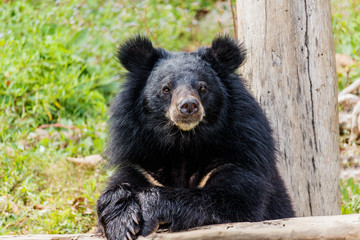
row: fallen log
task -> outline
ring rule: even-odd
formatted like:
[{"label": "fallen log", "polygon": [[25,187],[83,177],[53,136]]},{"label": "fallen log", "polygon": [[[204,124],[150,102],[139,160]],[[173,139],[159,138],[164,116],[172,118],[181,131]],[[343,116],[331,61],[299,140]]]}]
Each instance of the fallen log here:
[{"label": "fallen log", "polygon": [[[327,216],[309,217],[302,217],[259,222],[253,223],[246,222],[204,226],[191,229],[188,231],[172,233],[168,232],[154,233],[145,238],[141,237],[139,240],[196,240],[200,239],[205,240],[213,240],[217,239],[228,240],[240,240],[245,239],[249,240],[256,239],[278,240],[285,239],[344,239],[348,240],[353,239],[360,239],[360,214],[352,214],[350,215]],[[55,235],[22,235],[0,236],[1,240],[15,239],[28,240],[103,240],[102,237],[96,234],[65,234],[61,235],[57,234]]]},{"label": "fallen log", "polygon": [[342,97],[344,95],[351,93],[357,92],[359,90],[360,86],[360,79],[358,79],[344,89],[338,94],[338,97]]}]

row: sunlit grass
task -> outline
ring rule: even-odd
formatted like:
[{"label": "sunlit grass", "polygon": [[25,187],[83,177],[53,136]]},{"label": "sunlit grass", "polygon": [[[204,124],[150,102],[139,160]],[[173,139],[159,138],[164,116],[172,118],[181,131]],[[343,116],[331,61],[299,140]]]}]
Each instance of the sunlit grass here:
[{"label": "sunlit grass", "polygon": [[154,43],[171,50],[191,49],[199,45],[208,44],[219,29],[208,31],[206,35],[200,36],[196,34],[198,28],[197,21],[193,21],[198,9],[207,9],[213,5],[213,1],[171,1],[171,4],[153,1],[91,1],[79,0],[55,1],[1,1],[0,6],[0,181],[0,234],[53,233],[72,233],[87,232],[96,226],[95,204],[108,174],[100,166],[94,169],[76,165],[67,161],[65,157],[79,157],[102,153],[105,144],[107,111],[109,103],[118,90],[125,73],[115,58],[116,46],[125,39],[137,33],[148,35]]}]

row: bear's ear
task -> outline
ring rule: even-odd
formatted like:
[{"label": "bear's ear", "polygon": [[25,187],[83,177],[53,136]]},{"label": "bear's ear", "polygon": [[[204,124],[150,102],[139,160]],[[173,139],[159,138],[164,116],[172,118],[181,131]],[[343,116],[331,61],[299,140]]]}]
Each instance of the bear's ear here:
[{"label": "bear's ear", "polygon": [[198,50],[198,54],[199,53],[203,60],[209,62],[212,67],[219,75],[232,73],[239,68],[241,64],[245,61],[246,55],[246,51],[243,45],[238,43],[238,42],[227,35],[224,36],[219,36],[212,40],[212,44],[210,48],[203,48]]},{"label": "bear's ear", "polygon": [[154,66],[157,61],[165,54],[165,51],[161,49],[155,49],[152,44],[150,40],[146,37],[139,35],[131,38],[125,41],[119,48],[117,53],[117,57],[120,62],[128,71],[133,73],[136,72],[150,72]]}]

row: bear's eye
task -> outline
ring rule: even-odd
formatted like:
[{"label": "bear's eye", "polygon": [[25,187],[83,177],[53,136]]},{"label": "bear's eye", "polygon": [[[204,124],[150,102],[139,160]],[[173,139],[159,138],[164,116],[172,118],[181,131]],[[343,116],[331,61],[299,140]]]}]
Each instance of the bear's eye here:
[{"label": "bear's eye", "polygon": [[165,95],[166,94],[170,93],[170,88],[168,86],[164,86],[162,89],[162,91]]},{"label": "bear's eye", "polygon": [[199,92],[203,93],[207,92],[207,87],[206,83],[200,83],[199,86]]}]

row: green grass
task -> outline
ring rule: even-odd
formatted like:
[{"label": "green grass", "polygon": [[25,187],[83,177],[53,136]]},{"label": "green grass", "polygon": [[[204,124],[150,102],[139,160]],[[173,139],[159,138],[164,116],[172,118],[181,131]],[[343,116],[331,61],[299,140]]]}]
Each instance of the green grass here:
[{"label": "green grass", "polygon": [[[148,34],[155,43],[159,42],[165,47],[171,50],[177,50],[185,48],[198,41],[192,37],[197,26],[193,26],[191,21],[200,7],[206,7],[205,3],[182,4],[175,2],[171,5],[157,3],[153,1],[143,1],[139,3],[115,1],[79,1],[52,1],[15,1],[1,4],[0,21],[0,53],[2,57],[0,65],[0,77],[1,81],[0,96],[1,109],[5,110],[6,116],[14,121],[20,117],[30,119],[28,125],[34,127],[41,123],[57,122],[61,119],[71,119],[99,117],[103,119],[107,110],[106,105],[117,90],[120,82],[118,76],[123,76],[124,70],[119,68],[114,56],[115,50],[119,42],[136,33]],[[203,44],[210,42],[213,32],[203,39]]]},{"label": "green grass", "polygon": [[352,178],[348,178],[350,179],[340,181],[341,191],[341,201],[342,199],[341,210],[342,214],[360,213],[360,184]]},{"label": "green grass", "polygon": [[[1,145],[0,177],[3,183],[0,189],[0,234],[10,234],[15,233],[19,234],[34,233],[61,233],[84,232],[89,231],[96,221],[94,209],[95,203],[107,175],[101,168],[92,169],[75,165],[66,161],[66,156],[85,156],[89,154],[101,152],[104,146],[104,137],[105,131],[104,127],[92,128],[98,124],[78,123],[76,130],[61,130],[53,128],[48,128],[47,135],[40,137],[33,133],[19,135],[18,141]],[[35,139],[28,137],[35,135]]]},{"label": "green grass", "polygon": [[347,55],[354,59],[354,64],[352,64],[342,71],[338,71],[338,85],[340,91],[345,87],[351,84],[356,79],[360,78],[360,10],[360,0],[332,0],[333,26],[333,30],[335,37],[335,41],[336,53],[339,53]]},{"label": "green grass", "polygon": [[[221,30],[220,26],[208,31],[201,37],[195,33],[200,29],[195,16],[199,9],[209,9],[214,5],[214,1],[173,1],[169,4],[157,1],[99,1],[91,0],[49,1],[1,1],[0,7],[0,182],[0,234],[53,233],[76,233],[90,231],[96,224],[95,204],[108,174],[100,167],[94,169],[77,166],[67,161],[65,157],[77,157],[103,153],[106,134],[105,125],[109,102],[118,90],[125,73],[114,57],[117,44],[136,33],[148,35],[155,44],[171,50],[193,49],[200,45],[209,44],[214,35]],[[46,127],[42,125],[60,123],[61,127]],[[44,127],[42,132],[39,136],[39,128]]]},{"label": "green grass", "polygon": [[[335,47],[337,54],[344,54],[349,56],[354,60],[353,64],[342,69],[338,69],[338,86],[340,91],[347,86],[360,77],[360,0],[332,0],[332,17],[334,37]],[[360,211],[360,180],[348,179],[343,179],[340,181],[341,193],[341,210],[342,214],[359,213]]]},{"label": "green grass", "polygon": [[[78,157],[103,153],[106,137],[106,116],[111,99],[118,90],[125,73],[115,59],[115,49],[120,42],[136,33],[147,34],[155,44],[171,50],[192,50],[201,45],[208,45],[216,33],[224,30],[219,24],[208,29],[199,29],[198,9],[209,10],[218,6],[215,1],[171,1],[171,5],[161,1],[114,1],[77,0],[59,1],[34,1],[1,1],[0,6],[0,216],[0,234],[55,233],[77,233],[90,231],[96,225],[95,203],[109,174],[100,167],[95,169],[75,165],[67,161],[65,157]],[[339,1],[332,1],[336,52],[351,55],[354,59],[359,60],[359,30],[358,0]],[[359,183],[354,181],[342,182],[343,213],[359,212],[358,203]],[[360,75],[355,65],[345,80],[339,75],[339,83],[340,89]],[[45,127],[44,124],[59,123],[60,127]],[[346,11],[342,11],[342,4],[347,4]]]}]

